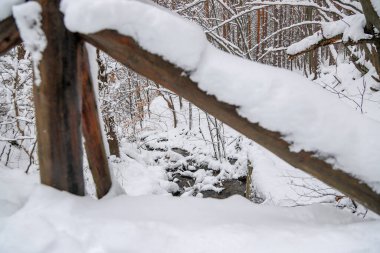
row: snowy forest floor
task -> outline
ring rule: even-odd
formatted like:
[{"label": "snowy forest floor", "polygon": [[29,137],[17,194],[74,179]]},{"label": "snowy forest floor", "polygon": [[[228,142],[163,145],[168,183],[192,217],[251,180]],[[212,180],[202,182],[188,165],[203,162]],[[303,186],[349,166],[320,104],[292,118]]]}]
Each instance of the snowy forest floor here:
[{"label": "snowy forest floor", "polygon": [[[330,205],[316,204],[300,207],[283,207],[261,204],[255,204],[240,196],[234,196],[224,200],[149,195],[141,196],[122,195],[115,197],[110,197],[97,201],[90,197],[79,197],[38,184],[38,177],[27,175],[18,170],[10,170],[2,167],[0,173],[1,206],[0,211],[0,252],[86,252],[91,253],[112,252],[276,252],[378,252],[380,245],[380,220],[372,218],[363,219],[348,212],[342,211]],[[140,193],[154,190],[157,195],[160,188],[166,187],[149,188],[140,187]],[[146,176],[137,184],[142,186],[142,181],[149,182],[159,181],[159,175],[156,180]]]}]

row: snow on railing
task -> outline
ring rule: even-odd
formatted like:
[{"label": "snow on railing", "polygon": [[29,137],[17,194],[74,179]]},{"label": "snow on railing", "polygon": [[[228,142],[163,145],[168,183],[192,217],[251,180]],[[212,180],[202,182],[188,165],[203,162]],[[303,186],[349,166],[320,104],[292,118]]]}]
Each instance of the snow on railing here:
[{"label": "snow on railing", "polygon": [[[163,9],[140,1],[62,0],[61,9],[65,15],[65,24],[70,31],[88,34],[107,29],[115,30],[124,35],[132,37],[141,47],[150,52],[161,56],[165,59],[188,72],[189,77],[198,84],[199,88],[211,95],[216,96],[218,100],[238,107],[238,113],[250,121],[272,131],[280,132],[295,152],[302,150],[314,152],[329,163],[369,183],[380,194],[380,157],[377,152],[380,148],[380,123],[372,120],[341,103],[337,98],[305,78],[289,71],[251,62],[225,53],[208,44],[200,28],[176,15],[174,15]],[[342,32],[344,39],[357,40],[370,37],[362,32],[365,21],[363,15],[355,15],[324,26],[324,36],[330,37]]]}]

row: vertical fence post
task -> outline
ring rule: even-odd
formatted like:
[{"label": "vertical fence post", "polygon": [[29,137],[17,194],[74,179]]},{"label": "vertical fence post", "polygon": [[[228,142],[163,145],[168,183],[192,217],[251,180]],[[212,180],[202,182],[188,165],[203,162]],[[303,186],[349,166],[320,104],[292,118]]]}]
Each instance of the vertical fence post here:
[{"label": "vertical fence post", "polygon": [[63,16],[59,9],[60,0],[39,0],[42,7],[42,28],[45,34],[47,41],[47,46],[43,53],[43,57],[40,63],[41,84],[38,86],[34,85],[34,95],[36,119],[38,147],[38,151],[41,181],[44,184],[79,195],[84,195],[84,185],[83,172],[81,126],[81,86],[77,77],[79,45],[79,38],[66,29],[63,22]]}]

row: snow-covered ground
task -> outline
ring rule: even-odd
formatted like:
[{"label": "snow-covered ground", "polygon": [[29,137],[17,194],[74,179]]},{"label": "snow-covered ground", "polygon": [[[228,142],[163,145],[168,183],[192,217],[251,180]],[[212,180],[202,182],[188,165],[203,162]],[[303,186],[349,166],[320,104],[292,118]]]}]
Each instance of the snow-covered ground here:
[{"label": "snow-covered ground", "polygon": [[[337,204],[335,198],[343,195],[303,172],[291,166],[257,144],[241,135],[226,125],[221,126],[224,142],[226,157],[221,159],[215,159],[215,155],[205,113],[193,106],[193,123],[192,130],[189,130],[187,117],[189,108],[186,101],[181,110],[178,102],[174,103],[177,113],[178,124],[177,128],[172,128],[172,113],[168,108],[165,102],[161,97],[157,97],[151,104],[151,117],[146,120],[146,131],[142,131],[136,143],[123,142],[122,152],[135,159],[142,164],[157,165],[166,169],[168,178],[174,182],[177,174],[191,178],[196,182],[185,189],[186,195],[194,195],[205,190],[219,191],[223,189],[222,181],[239,179],[247,175],[248,161],[252,164],[253,170],[252,183],[253,193],[269,205],[292,206],[305,205],[313,203],[326,202]],[[364,209],[357,212],[365,213]]]},{"label": "snow-covered ground", "polygon": [[0,168],[0,252],[39,252],[80,252],[97,253],[128,252],[220,252],[349,252],[378,252],[380,248],[380,220],[370,219],[365,220],[331,206],[316,204],[310,206],[289,208],[274,206],[256,205],[241,197],[237,196],[224,200],[192,198],[186,197],[182,198],[166,196],[132,196],[124,195],[97,200],[87,197],[79,197],[34,183],[33,177],[23,175],[20,171]]}]

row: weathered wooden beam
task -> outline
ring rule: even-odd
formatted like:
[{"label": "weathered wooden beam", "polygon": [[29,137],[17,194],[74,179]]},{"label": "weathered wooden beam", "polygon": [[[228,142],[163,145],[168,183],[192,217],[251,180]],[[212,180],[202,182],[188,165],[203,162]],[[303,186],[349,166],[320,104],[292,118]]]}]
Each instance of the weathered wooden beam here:
[{"label": "weathered wooden beam", "polygon": [[83,46],[80,53],[80,68],[78,72],[82,85],[82,129],[85,140],[85,148],[88,162],[96,187],[97,197],[100,198],[107,194],[112,184],[108,161],[105,149],[101,125],[99,119],[100,112],[98,111],[97,100],[90,74],[90,68],[88,60],[88,56],[86,48]]},{"label": "weathered wooden beam", "polygon": [[21,43],[21,40],[17,26],[13,17],[9,17],[4,20],[0,22],[0,57],[18,44]]},{"label": "weathered wooden beam", "polygon": [[81,128],[81,85],[77,73],[79,61],[77,56],[80,52],[79,37],[68,31],[65,27],[63,21],[63,17],[59,10],[59,0],[39,0],[42,7],[42,28],[45,34],[47,41],[47,46],[43,53],[43,57],[40,64],[41,85],[34,85],[34,95],[38,148],[38,152],[41,182],[44,184],[79,195],[84,195],[83,160]]},{"label": "weathered wooden beam", "polygon": [[316,156],[314,153],[302,151],[297,153],[289,150],[289,143],[283,140],[281,134],[265,129],[258,124],[252,123],[238,114],[235,106],[222,102],[218,101],[215,96],[208,95],[203,91],[187,76],[183,74],[183,70],[166,61],[161,57],[150,53],[140,47],[132,38],[118,34],[116,31],[106,30],[93,34],[81,35],[85,40],[97,47],[138,73],[158,83],[195,104],[195,105],[211,114],[272,152],[290,164],[308,173],[345,194],[361,203],[365,206],[379,214],[380,214],[380,195],[367,185],[349,174],[337,169],[333,169],[332,166]]}]

